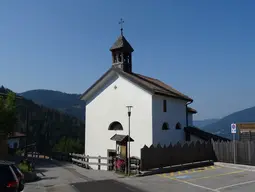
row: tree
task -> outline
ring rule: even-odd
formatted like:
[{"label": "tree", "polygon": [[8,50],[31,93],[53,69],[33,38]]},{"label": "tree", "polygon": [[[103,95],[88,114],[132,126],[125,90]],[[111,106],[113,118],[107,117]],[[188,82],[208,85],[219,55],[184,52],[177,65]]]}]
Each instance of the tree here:
[{"label": "tree", "polygon": [[54,146],[53,151],[57,152],[72,153],[81,153],[83,150],[83,145],[81,143],[79,139],[75,139],[77,140],[70,138],[62,137],[56,145]]},{"label": "tree", "polygon": [[17,122],[16,109],[16,97],[15,93],[11,92],[10,92],[5,96],[0,96],[0,131],[4,133],[6,135],[11,134],[14,130]]}]

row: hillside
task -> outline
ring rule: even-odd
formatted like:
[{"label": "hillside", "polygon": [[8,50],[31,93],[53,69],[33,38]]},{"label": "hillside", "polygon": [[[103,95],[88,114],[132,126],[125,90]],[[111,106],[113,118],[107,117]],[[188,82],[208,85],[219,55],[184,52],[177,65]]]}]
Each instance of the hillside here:
[{"label": "hillside", "polygon": [[255,122],[255,107],[251,107],[244,110],[239,111],[231,114],[223,118],[218,121],[204,127],[203,128],[204,130],[220,135],[228,138],[232,138],[232,136],[230,132],[230,127],[231,123],[236,122],[236,123],[241,122]]},{"label": "hillside", "polygon": [[47,107],[61,111],[68,114],[76,117],[82,120],[84,120],[84,114],[85,116],[84,110],[85,106],[84,102],[79,99],[80,95],[78,94],[69,94],[57,91],[47,90],[30,90],[32,91],[28,91],[18,94],[20,95],[35,102],[35,103],[46,106]]},{"label": "hillside", "polygon": [[206,119],[204,120],[194,120],[193,122],[194,126],[202,128],[206,126],[216,122],[220,120],[218,119]]},{"label": "hillside", "polygon": [[[17,99],[17,110],[18,124],[15,131],[26,133],[26,107],[28,111],[28,120],[29,118],[28,125],[28,143],[32,143],[37,142],[37,150],[40,152],[44,152],[51,149],[55,144],[61,137],[66,136],[70,138],[80,139],[81,142],[84,143],[84,122],[75,117],[69,115],[58,111],[54,109],[51,109],[41,105],[36,104],[31,100],[23,98],[21,99]],[[6,93],[11,90],[0,87],[0,93]]]}]

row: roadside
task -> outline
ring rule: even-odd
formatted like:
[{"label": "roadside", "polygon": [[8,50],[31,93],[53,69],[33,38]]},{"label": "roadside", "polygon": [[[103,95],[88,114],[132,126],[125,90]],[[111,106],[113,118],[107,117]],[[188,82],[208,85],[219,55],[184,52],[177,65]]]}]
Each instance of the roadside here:
[{"label": "roadside", "polygon": [[156,191],[161,192],[178,191],[201,192],[206,192],[210,191],[217,192],[240,192],[238,191],[247,192],[253,192],[255,187],[255,167],[251,166],[222,163],[214,163],[216,165],[173,172],[142,177],[126,177],[118,175],[113,172],[104,171],[88,170],[73,164],[46,160],[48,161],[41,161],[37,170],[38,170],[42,180],[32,183],[26,184],[24,192],[30,192],[34,191],[41,192],[56,192],[61,191],[65,192],[100,191],[112,191],[135,192],[154,192]]}]

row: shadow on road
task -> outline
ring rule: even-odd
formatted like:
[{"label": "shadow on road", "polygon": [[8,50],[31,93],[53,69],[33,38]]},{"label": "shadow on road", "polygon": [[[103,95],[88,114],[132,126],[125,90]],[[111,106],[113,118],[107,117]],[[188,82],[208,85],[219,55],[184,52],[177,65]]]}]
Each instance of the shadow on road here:
[{"label": "shadow on road", "polygon": [[99,181],[95,181],[78,183],[71,184],[79,191],[103,191],[120,192],[145,192],[145,191],[134,187],[123,183],[121,183],[115,180],[103,180]]}]

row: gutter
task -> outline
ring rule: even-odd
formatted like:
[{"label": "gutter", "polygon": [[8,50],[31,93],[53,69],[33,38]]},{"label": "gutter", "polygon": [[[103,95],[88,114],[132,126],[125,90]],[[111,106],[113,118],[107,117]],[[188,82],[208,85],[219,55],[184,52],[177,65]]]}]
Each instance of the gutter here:
[{"label": "gutter", "polygon": [[188,119],[188,104],[189,106],[192,102],[193,104],[193,101],[190,101],[186,103],[186,127],[188,127],[188,122],[189,124]]}]

